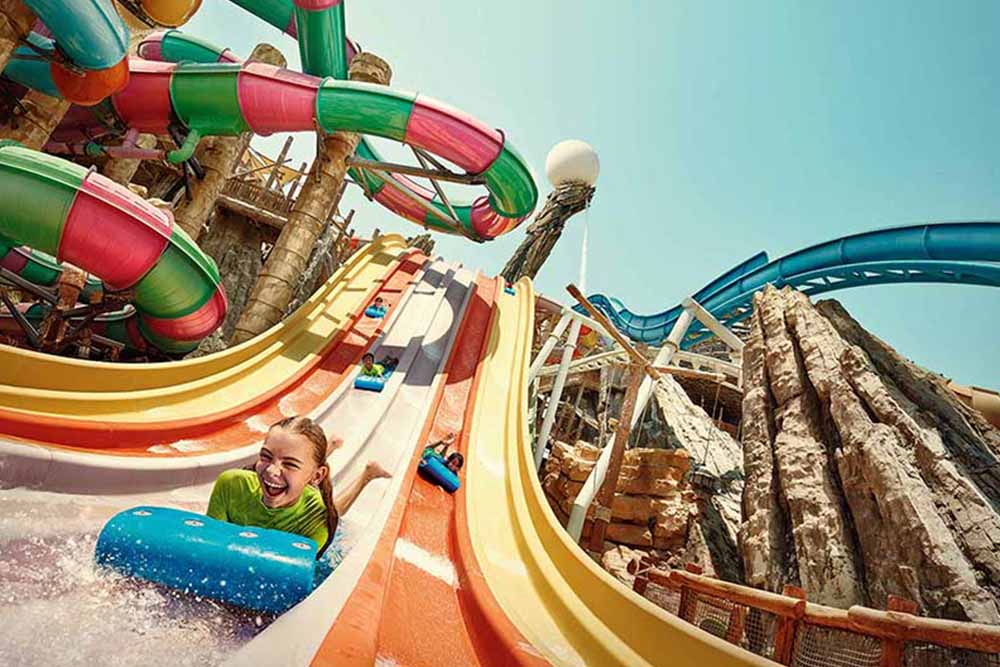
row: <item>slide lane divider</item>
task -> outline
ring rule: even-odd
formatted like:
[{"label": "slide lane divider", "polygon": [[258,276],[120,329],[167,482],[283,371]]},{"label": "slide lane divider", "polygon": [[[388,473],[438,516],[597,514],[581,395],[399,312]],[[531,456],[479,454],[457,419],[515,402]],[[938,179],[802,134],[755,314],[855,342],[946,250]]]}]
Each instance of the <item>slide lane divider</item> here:
[{"label": "slide lane divider", "polygon": [[[457,270],[444,302],[438,309],[424,339],[435,336],[426,342],[415,336],[414,342],[419,348],[394,401],[367,440],[364,459],[378,460],[393,473],[392,479],[376,481],[361,495],[352,510],[345,517],[345,541],[351,542],[344,560],[321,587],[291,611],[280,618],[266,631],[237,654],[234,664],[308,664],[328,630],[367,573],[368,566],[399,501],[412,482],[411,452],[420,445],[424,425],[444,377],[444,369],[457,343],[457,334],[473,292],[471,271]],[[344,477],[351,461],[365,462],[351,452],[345,465],[338,449],[329,459],[337,478]],[[449,323],[446,337],[437,335],[445,324],[445,317]],[[332,430],[338,415],[330,415]],[[453,290],[459,286],[462,290],[461,296]],[[352,526],[363,526],[359,534]]]}]

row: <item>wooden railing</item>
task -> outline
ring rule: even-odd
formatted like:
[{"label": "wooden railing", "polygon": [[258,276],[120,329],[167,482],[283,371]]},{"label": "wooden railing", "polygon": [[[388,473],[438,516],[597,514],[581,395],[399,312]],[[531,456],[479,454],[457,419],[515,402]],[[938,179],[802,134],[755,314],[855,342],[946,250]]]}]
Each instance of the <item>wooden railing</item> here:
[{"label": "wooden railing", "polygon": [[[784,665],[877,665],[881,667],[935,667],[939,666],[1000,667],[1000,626],[995,626],[919,617],[915,602],[890,596],[886,611],[857,606],[845,610],[807,602],[803,589],[787,585],[781,595],[703,576],[697,567],[689,566],[686,571],[659,569],[646,556],[629,564],[629,571],[635,575],[633,589],[685,620],[732,643]],[[651,587],[662,589],[658,595]]]},{"label": "wooden railing", "polygon": [[282,192],[275,189],[270,189],[253,182],[236,178],[230,178],[224,187],[223,194],[239,199],[270,212],[286,218],[294,203],[294,199],[287,198]]}]

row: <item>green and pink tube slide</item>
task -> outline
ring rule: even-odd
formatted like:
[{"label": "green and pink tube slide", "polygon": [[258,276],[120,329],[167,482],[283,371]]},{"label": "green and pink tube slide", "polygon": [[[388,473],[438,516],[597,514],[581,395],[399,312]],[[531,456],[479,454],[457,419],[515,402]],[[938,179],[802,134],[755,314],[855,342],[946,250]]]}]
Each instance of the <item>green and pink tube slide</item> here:
[{"label": "green and pink tube slide", "polygon": [[[456,230],[446,214],[447,208],[436,192],[398,174],[388,173],[388,180],[369,171],[351,170],[352,178],[361,183],[372,198],[395,213],[428,228],[449,233],[462,233],[476,240],[487,240],[512,230],[529,215],[537,201],[538,193],[533,178],[519,155],[510,149],[511,160],[504,160],[493,175],[494,179],[502,170],[509,189],[520,188],[523,201],[530,201],[531,205],[512,216],[505,202],[492,200],[496,193],[487,179],[490,198],[481,197],[472,202],[452,202],[452,208],[464,229]],[[346,80],[348,66],[358,49],[346,35],[343,0],[230,0],[235,4],[297,39],[304,71],[315,76]],[[466,128],[477,121],[460,111],[441,105],[439,116],[426,123],[426,131],[440,133],[443,140],[460,143],[470,138]],[[356,152],[357,157],[372,161],[380,161],[380,157],[371,144],[363,139]],[[455,162],[469,173],[482,173],[461,163]],[[499,211],[501,215],[492,217],[491,212]],[[487,130],[501,136],[500,130]],[[524,170],[516,175],[512,170]]]},{"label": "green and pink tube slide", "polygon": [[[511,231],[532,212],[539,195],[529,168],[500,131],[431,98],[345,80],[348,64],[358,50],[345,35],[343,3],[339,0],[233,0],[237,4],[299,39],[303,65],[310,76],[260,65],[237,66],[231,52],[171,31],[145,41],[139,50],[143,60],[131,60],[129,85],[100,106],[101,125],[96,123],[96,115],[70,114],[68,123],[53,138],[52,150],[79,153],[94,135],[131,130],[163,133],[172,121],[189,131],[187,144],[168,156],[174,162],[190,157],[202,135],[233,134],[248,130],[261,134],[302,131],[352,131],[384,137],[417,146],[483,179],[488,193],[469,202],[451,201],[451,209],[434,191],[398,174],[381,175],[356,169],[350,171],[369,196],[397,214],[430,229],[484,241]],[[4,73],[28,87],[51,90],[54,86],[38,70],[27,75],[9,68]],[[358,158],[380,161],[373,147],[363,140],[357,151]],[[128,144],[121,156],[132,156]],[[145,109],[148,100],[155,108]]]},{"label": "green and pink tube slide", "polygon": [[125,341],[140,349],[150,345],[169,354],[187,353],[221,324],[228,304],[215,263],[174,223],[172,214],[157,208],[102,175],[64,160],[25,148],[11,142],[0,142],[0,265],[30,279],[39,278],[42,283],[50,282],[43,276],[25,275],[45,265],[28,251],[15,247],[20,244],[53,256],[59,262],[66,261],[102,279],[106,290],[131,290],[137,316],[123,321]]},{"label": "green and pink tube slide", "polygon": [[[223,62],[213,64],[156,62],[137,58],[130,61],[130,82],[124,90],[112,96],[102,110],[112,112],[116,126],[157,134],[166,134],[170,125],[178,122],[189,134],[186,144],[168,156],[173,162],[189,158],[203,135],[234,135],[249,131],[265,136],[278,132],[319,131],[330,133],[342,130],[384,137],[420,148],[451,162],[469,173],[481,175],[489,193],[468,204],[452,203],[461,228],[457,228],[446,218],[447,208],[433,192],[416,184],[410,185],[440,217],[390,185],[368,181],[373,197],[394,212],[423,226],[480,240],[492,239],[511,230],[533,211],[538,192],[526,163],[506,141],[502,132],[431,98],[371,84],[320,78],[260,63],[239,64]],[[78,137],[84,141],[102,128],[78,127]],[[68,143],[73,138],[63,129],[55,140]],[[360,157],[375,157],[360,150]]]}]

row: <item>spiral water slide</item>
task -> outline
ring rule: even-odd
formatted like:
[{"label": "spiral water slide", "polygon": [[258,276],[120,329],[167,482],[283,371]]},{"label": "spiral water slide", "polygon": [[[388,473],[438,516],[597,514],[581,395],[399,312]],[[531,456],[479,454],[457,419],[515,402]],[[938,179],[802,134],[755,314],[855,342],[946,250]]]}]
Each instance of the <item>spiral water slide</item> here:
[{"label": "spiral water slide", "polygon": [[[167,155],[172,162],[190,158],[202,136],[232,135],[250,131],[263,136],[278,132],[351,131],[403,142],[433,160],[442,159],[464,171],[468,181],[485,186],[487,193],[470,202],[445,200],[441,194],[404,177],[375,170],[350,170],[371,198],[403,217],[431,229],[484,241],[511,231],[532,212],[539,195],[528,166],[501,131],[431,98],[385,87],[345,80],[348,63],[356,51],[344,37],[343,4],[302,0],[299,7],[283,7],[298,25],[305,74],[260,64],[241,65],[222,50],[216,58],[194,48],[171,52],[169,39],[165,50],[148,49],[147,54],[190,58],[196,62],[172,63],[130,59],[127,64],[127,84],[90,112],[78,109],[53,137],[55,144],[89,144],[92,137],[126,129],[164,135],[175,121],[187,138],[183,146]],[[49,69],[32,60],[13,60],[3,74],[26,86],[55,95],[63,91]],[[268,1],[257,3],[239,3],[274,22],[276,3]],[[357,157],[368,160],[380,159],[367,140],[358,147]],[[48,38],[33,34],[32,41],[41,44]],[[81,31],[86,24],[78,24],[72,30]]]},{"label": "spiral water slide", "polygon": [[[753,294],[769,283],[777,287],[791,286],[810,296],[847,288],[886,284],[913,283],[941,283],[1000,287],[1000,222],[954,222],[896,227],[851,235],[805,248],[770,262],[763,252],[727,272],[692,296],[727,327],[751,316]],[[633,340],[649,344],[660,344],[666,339],[683,309],[677,306],[654,315],[636,315],[618,299],[601,294],[589,296],[590,301],[605,313],[618,329]],[[712,335],[697,323],[684,339],[683,346],[688,347]]]},{"label": "spiral water slide", "polygon": [[[228,306],[216,266],[174,223],[172,215],[153,206],[111,180],[68,161],[0,141],[0,266],[28,279],[51,285],[61,270],[58,261],[65,261],[102,278],[108,289],[132,289],[138,317],[120,319],[105,333],[119,340],[128,340],[138,348],[148,343],[166,352],[187,352],[221,323]],[[92,291],[105,287],[91,282]]]},{"label": "spiral water slide", "polygon": [[[487,240],[514,229],[529,213],[538,199],[531,173],[518,173],[526,164],[507,142],[502,131],[487,128],[479,121],[456,109],[439,104],[421,123],[422,132],[433,133],[472,150],[477,146],[484,146],[479,156],[467,155],[461,162],[441,153],[437,153],[486,184],[491,195],[470,202],[446,201],[437,185],[432,190],[400,174],[352,169],[351,176],[364,187],[368,196],[400,216],[437,231],[462,234],[476,241]],[[235,4],[298,40],[303,71],[312,75],[343,80],[347,77],[349,62],[360,49],[346,35],[343,0],[230,0]],[[487,175],[495,167],[509,173],[504,177],[520,182],[525,188],[520,201],[492,201],[495,195]],[[356,157],[371,161],[381,161],[376,148],[363,137],[356,151]],[[485,214],[487,206],[505,213],[493,219],[488,226],[476,222]],[[402,137],[389,137],[414,146],[408,130]],[[494,147],[502,144],[504,148],[497,154]]]}]

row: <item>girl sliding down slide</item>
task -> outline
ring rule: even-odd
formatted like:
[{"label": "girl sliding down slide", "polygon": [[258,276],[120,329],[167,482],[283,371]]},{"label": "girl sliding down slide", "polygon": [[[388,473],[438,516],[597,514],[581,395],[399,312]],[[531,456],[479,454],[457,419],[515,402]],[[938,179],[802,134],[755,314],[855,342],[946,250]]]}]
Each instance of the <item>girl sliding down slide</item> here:
[{"label": "girl sliding down slide", "polygon": [[273,529],[309,537],[319,545],[317,559],[323,554],[333,539],[341,513],[347,511],[370,481],[392,476],[377,463],[370,461],[362,475],[337,497],[333,497],[329,466],[326,461],[330,447],[323,429],[310,418],[297,416],[284,419],[271,426],[254,465],[250,468],[225,471],[216,479],[207,511],[209,517],[239,525]]}]

